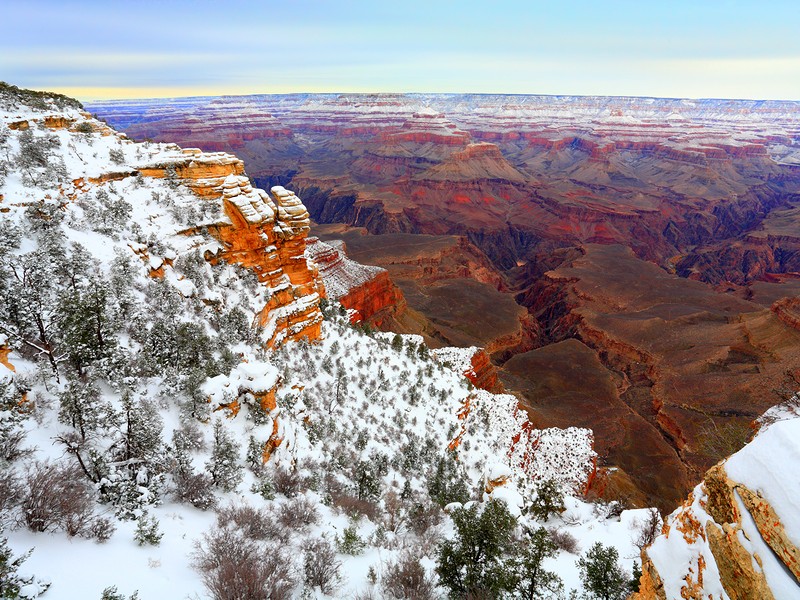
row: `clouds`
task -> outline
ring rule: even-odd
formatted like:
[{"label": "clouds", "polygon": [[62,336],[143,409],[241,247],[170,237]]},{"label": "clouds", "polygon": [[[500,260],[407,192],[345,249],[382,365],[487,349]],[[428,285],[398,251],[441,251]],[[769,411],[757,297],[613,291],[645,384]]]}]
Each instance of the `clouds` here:
[{"label": "clouds", "polygon": [[361,0],[230,1],[225,3],[204,1],[70,2],[44,0],[11,0],[5,13],[12,26],[0,41],[0,77],[18,85],[59,90],[92,90],[92,94],[173,95],[168,90],[199,94],[310,91],[412,91],[608,94],[777,98],[800,98],[800,43],[794,33],[800,23],[797,9],[789,2],[764,3],[724,0],[691,3],[686,0],[658,3],[625,0],[556,2],[514,1],[482,2],[437,0],[369,3]]}]

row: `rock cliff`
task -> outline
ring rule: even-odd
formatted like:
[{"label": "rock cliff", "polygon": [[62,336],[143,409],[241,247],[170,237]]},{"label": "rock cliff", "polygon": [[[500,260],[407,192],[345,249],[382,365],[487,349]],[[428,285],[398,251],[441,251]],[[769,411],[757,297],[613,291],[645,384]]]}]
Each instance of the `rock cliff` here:
[{"label": "rock cliff", "polygon": [[306,252],[307,257],[317,265],[328,299],[340,302],[346,308],[356,312],[352,316],[353,321],[364,322],[379,327],[403,312],[405,303],[402,293],[392,282],[387,271],[379,267],[363,265],[349,259],[346,254],[346,248],[343,242],[333,241],[326,243],[312,236],[308,241]]},{"label": "rock cliff", "polygon": [[[136,171],[146,177],[171,177],[193,190],[202,201],[221,205],[224,218],[214,222],[202,223],[203,227],[222,244],[220,249],[206,253],[206,259],[213,263],[220,260],[251,269],[268,293],[268,300],[259,313],[259,324],[266,330],[268,347],[283,339],[318,338],[322,317],[318,307],[321,287],[316,268],[305,259],[306,238],[310,229],[309,215],[301,201],[294,193],[276,185],[269,192],[253,187],[244,173],[244,163],[234,156],[223,153],[204,153],[196,149],[184,149],[157,162],[141,165]],[[186,233],[195,233],[199,227],[189,227]]]},{"label": "rock cliff", "polygon": [[[196,215],[181,229],[161,233],[191,236],[203,232],[209,232],[220,244],[206,251],[205,258],[211,262],[225,261],[252,270],[265,291],[266,300],[258,315],[258,324],[263,328],[267,347],[286,339],[318,338],[322,319],[318,303],[323,288],[315,266],[307,261],[304,253],[310,224],[308,212],[295,194],[277,185],[269,193],[253,187],[245,174],[243,161],[232,155],[220,152],[203,152],[195,148],[182,149],[174,144],[159,145],[134,143],[84,112],[72,110],[69,114],[37,113],[12,123],[17,129],[24,130],[33,126],[53,131],[62,130],[67,137],[81,135],[86,131],[116,140],[122,145],[121,156],[131,156],[126,164],[114,161],[73,168],[70,185],[60,185],[59,190],[62,202],[74,201],[78,195],[90,195],[112,183],[126,184],[149,178],[164,180],[171,191],[183,186],[193,193],[189,198],[176,194],[186,215]],[[150,255],[146,246],[132,241],[128,246],[149,264],[151,277],[164,277],[164,268],[172,264],[178,256],[162,257]],[[3,200],[12,205],[22,199],[7,193]],[[166,201],[177,202],[156,194],[164,211]],[[199,214],[216,214],[219,218],[201,218]],[[187,250],[193,249],[198,243],[192,242]]]},{"label": "rock cliff", "polygon": [[638,600],[706,599],[717,598],[788,599],[800,597],[800,528],[795,501],[800,490],[797,479],[791,476],[800,466],[800,419],[795,417],[764,427],[750,444],[707,472],[703,482],[695,488],[683,506],[669,516],[660,535],[642,552],[643,568],[640,593],[633,597]]}]

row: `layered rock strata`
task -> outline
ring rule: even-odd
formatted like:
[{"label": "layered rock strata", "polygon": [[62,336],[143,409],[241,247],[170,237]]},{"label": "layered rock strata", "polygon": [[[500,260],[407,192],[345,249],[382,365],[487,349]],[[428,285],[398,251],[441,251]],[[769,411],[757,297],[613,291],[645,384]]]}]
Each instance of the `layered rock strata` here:
[{"label": "layered rock strata", "polygon": [[800,597],[800,529],[794,501],[799,490],[796,478],[787,475],[800,467],[800,421],[797,417],[768,426],[748,446],[708,471],[703,482],[697,486],[684,504],[667,519],[660,536],[642,552],[643,568],[640,592],[633,597],[638,600],[675,599],[709,600],[715,598],[787,599]]},{"label": "layered rock strata", "polygon": [[323,291],[316,267],[305,258],[306,239],[309,229],[308,213],[299,198],[293,193],[279,186],[272,187],[271,194],[252,186],[246,177],[229,174],[220,185],[223,207],[227,220],[209,225],[208,229],[223,245],[217,253],[208,253],[206,258],[212,262],[222,260],[254,270],[259,282],[269,291],[268,299],[259,316],[259,323],[268,333],[268,347],[286,339],[319,338],[322,318],[318,303]]},{"label": "layered rock strata", "polygon": [[305,255],[317,265],[327,298],[338,301],[346,308],[353,311],[352,318],[353,322],[365,322],[379,327],[402,312],[405,307],[405,301],[400,291],[392,282],[387,271],[380,267],[364,265],[351,260],[347,257],[344,243],[335,241],[324,243],[314,236],[308,239]]}]

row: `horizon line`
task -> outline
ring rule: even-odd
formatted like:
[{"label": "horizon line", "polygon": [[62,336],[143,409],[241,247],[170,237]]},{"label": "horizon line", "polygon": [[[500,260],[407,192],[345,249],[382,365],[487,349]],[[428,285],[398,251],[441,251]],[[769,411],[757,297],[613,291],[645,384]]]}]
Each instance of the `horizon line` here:
[{"label": "horizon line", "polygon": [[[557,93],[495,92],[454,92],[408,91],[401,92],[385,91],[295,91],[291,92],[266,92],[203,94],[151,96],[106,97],[70,95],[83,103],[94,104],[120,102],[167,100],[188,100],[212,98],[238,98],[260,96],[508,96],[562,98],[618,98],[664,100],[755,102],[771,102],[800,103],[800,99],[711,96],[662,96],[642,94],[579,94]],[[48,92],[66,93],[58,90],[38,90]]]}]

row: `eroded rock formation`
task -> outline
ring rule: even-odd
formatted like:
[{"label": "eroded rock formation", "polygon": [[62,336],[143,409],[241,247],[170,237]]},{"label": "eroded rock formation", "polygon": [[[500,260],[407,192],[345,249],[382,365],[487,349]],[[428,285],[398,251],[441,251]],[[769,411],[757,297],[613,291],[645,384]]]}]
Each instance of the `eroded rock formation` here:
[{"label": "eroded rock formation", "polygon": [[398,317],[405,309],[405,301],[400,291],[392,282],[387,271],[383,268],[359,264],[347,258],[345,243],[334,241],[326,243],[313,236],[308,240],[306,255],[317,265],[328,298],[339,302],[346,308],[354,311],[353,320],[367,323],[379,327],[388,321]]},{"label": "eroded rock formation", "polygon": [[223,153],[204,153],[196,149],[185,149],[157,163],[142,165],[137,171],[146,177],[170,177],[190,188],[205,202],[220,202],[225,219],[203,225],[221,244],[219,251],[207,253],[206,258],[212,262],[222,260],[254,270],[259,282],[268,290],[269,299],[260,312],[259,323],[267,332],[268,346],[285,339],[317,338],[322,317],[318,305],[321,289],[316,270],[305,258],[305,246],[310,224],[308,213],[297,195],[279,186],[272,187],[271,194],[253,186],[244,174],[243,162],[234,156]]},{"label": "eroded rock formation", "polygon": [[798,489],[796,478],[787,475],[800,466],[798,447],[800,420],[794,418],[767,426],[748,446],[708,471],[703,482],[691,493],[687,501],[667,519],[660,536],[642,552],[643,568],[640,593],[633,597],[638,600],[665,599],[709,600],[726,596],[732,599],[786,599],[800,596],[800,564],[799,535],[795,500]]}]

